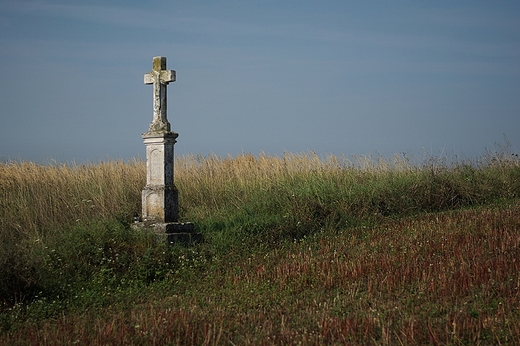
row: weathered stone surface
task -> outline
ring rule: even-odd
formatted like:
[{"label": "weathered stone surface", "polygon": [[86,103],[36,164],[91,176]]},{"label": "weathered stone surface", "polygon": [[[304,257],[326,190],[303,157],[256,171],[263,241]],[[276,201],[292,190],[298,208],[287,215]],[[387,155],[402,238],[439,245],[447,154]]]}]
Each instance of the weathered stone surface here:
[{"label": "weathered stone surface", "polygon": [[148,131],[142,135],[146,147],[147,169],[147,183],[142,192],[142,219],[146,222],[156,222],[161,223],[178,221],[178,193],[174,184],[174,145],[179,134],[170,131],[170,125],[167,118],[167,83],[175,81],[175,71],[166,69],[166,57],[153,57],[153,69],[143,77],[145,84],[153,84],[153,119]]},{"label": "weathered stone surface", "polygon": [[142,217],[144,221],[169,222],[174,222],[178,221],[178,192],[174,184],[174,145],[178,134],[168,133],[160,134],[148,133],[143,135],[144,143],[146,147],[147,165],[147,183],[142,192]]},{"label": "weathered stone surface", "polygon": [[166,57],[153,57],[153,69],[144,76],[144,84],[153,84],[153,119],[148,131],[142,135],[146,149],[146,158],[147,178],[146,185],[142,191],[142,222],[136,222],[132,227],[152,229],[157,235],[166,237],[168,242],[180,241],[184,243],[195,241],[201,237],[194,230],[194,225],[190,223],[178,223],[178,192],[174,184],[174,146],[178,134],[170,130],[170,124],[167,118],[167,86],[169,82],[174,82],[176,78],[175,71],[166,69]]},{"label": "weathered stone surface", "polygon": [[154,232],[160,240],[165,240],[168,244],[179,243],[187,245],[202,241],[204,237],[199,233],[195,232],[194,224],[189,222],[184,223],[176,222],[161,223],[147,222],[137,222],[132,225],[133,228],[140,229],[148,229]]},{"label": "weathered stone surface", "polygon": [[170,125],[167,119],[167,86],[170,82],[174,82],[176,79],[176,72],[173,70],[166,70],[166,57],[153,57],[153,68],[149,73],[144,75],[144,84],[153,84],[153,120],[148,131],[152,133],[157,132],[170,132]]}]

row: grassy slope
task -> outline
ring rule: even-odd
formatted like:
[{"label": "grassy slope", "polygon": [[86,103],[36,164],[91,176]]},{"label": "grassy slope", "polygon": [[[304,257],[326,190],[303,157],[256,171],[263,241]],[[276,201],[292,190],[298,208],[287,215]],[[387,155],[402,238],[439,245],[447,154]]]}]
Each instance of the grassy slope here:
[{"label": "grassy slope", "polygon": [[[133,211],[129,203],[119,206],[110,199],[118,190],[124,200],[139,192],[142,173],[139,163],[99,165],[76,170],[66,179],[56,179],[57,166],[51,169],[51,179],[39,170],[40,182],[30,191],[4,166],[3,203],[29,204],[24,197],[13,198],[13,185],[39,201],[35,193],[42,183],[59,185],[79,201],[75,212],[93,219],[66,226],[54,216],[39,215],[41,208],[68,210],[56,189],[55,202],[28,211],[42,219],[31,231],[32,219],[20,232],[21,215],[4,216],[2,238],[15,243],[7,230],[14,230],[21,246],[3,247],[2,304],[0,344],[13,340],[21,343],[68,344],[74,342],[102,344],[144,343],[209,344],[373,343],[377,344],[520,343],[520,241],[519,166],[517,161],[502,159],[480,167],[465,165],[449,168],[430,165],[419,169],[400,162],[371,164],[367,167],[346,167],[333,158],[322,161],[311,155],[281,157],[189,158],[178,164],[176,180],[181,192],[182,217],[195,221],[207,241],[191,248],[157,246],[151,236],[130,230],[125,221]],[[107,216],[101,221],[87,213],[101,205]],[[90,176],[85,185],[80,184],[77,177]],[[113,189],[101,199],[99,193],[108,189]],[[93,196],[80,204],[82,195]],[[24,180],[31,176],[22,168]],[[70,185],[81,192],[72,194]],[[61,176],[70,171],[63,166]]]}]

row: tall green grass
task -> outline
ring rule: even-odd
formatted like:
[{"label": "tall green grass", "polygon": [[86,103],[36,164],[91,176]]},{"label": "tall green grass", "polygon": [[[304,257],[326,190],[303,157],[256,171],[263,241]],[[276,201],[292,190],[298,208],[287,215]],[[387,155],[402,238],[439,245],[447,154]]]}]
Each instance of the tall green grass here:
[{"label": "tall green grass", "polygon": [[397,156],[390,160],[365,158],[358,158],[353,161],[343,157],[331,156],[321,159],[313,153],[297,154],[286,154],[282,157],[261,155],[257,157],[249,155],[223,159],[216,157],[184,157],[178,165],[177,183],[182,194],[182,206],[188,219],[197,220],[199,228],[209,234],[221,236],[227,232],[244,233],[244,238],[250,239],[258,232],[263,241],[299,238],[325,228],[346,228],[383,217],[396,217],[465,207],[518,197],[520,193],[520,168],[518,158],[511,154],[490,155],[478,162],[468,162],[448,165],[439,160],[430,160],[421,165],[412,165],[403,157]]},{"label": "tall green grass", "polygon": [[[451,342],[447,328],[454,322],[452,335],[469,340],[497,337],[507,341],[517,331],[519,318],[512,301],[518,285],[518,234],[517,201],[520,194],[520,159],[507,151],[488,154],[478,161],[446,163],[438,158],[414,165],[401,155],[390,159],[330,157],[320,158],[315,153],[226,157],[183,156],[175,161],[175,182],[180,192],[180,219],[194,222],[206,241],[191,248],[169,247],[157,241],[151,233],[130,229],[133,212],[140,212],[140,193],[145,184],[145,163],[113,161],[87,165],[41,165],[13,162],[0,165],[0,329],[11,335],[38,343],[39,334],[23,324],[40,326],[47,318],[66,314],[67,320],[45,323],[46,333],[68,333],[97,343],[105,337],[127,333],[132,343],[139,343],[145,329],[159,340],[176,343],[225,343],[224,338],[245,343],[342,342],[373,341],[377,343]],[[506,301],[514,306],[503,313],[498,326],[511,328],[500,336],[487,321],[502,310]],[[449,306],[466,300],[461,316]],[[475,209],[459,214],[438,214],[471,207]],[[95,330],[73,331],[75,322]],[[497,211],[478,210],[478,206],[499,206]],[[126,326],[127,313],[139,328]],[[169,332],[156,325],[161,318]],[[486,274],[484,267],[498,273],[493,275]],[[107,315],[96,316],[107,308]],[[394,300],[398,310],[390,309]],[[313,310],[322,311],[312,318]]]},{"label": "tall green grass", "polygon": [[[76,236],[91,239],[86,233],[90,224],[109,219],[126,220],[128,215],[138,208],[142,183],[145,172],[142,162],[137,161],[125,163],[117,161],[86,165],[59,165],[43,166],[28,162],[13,162],[0,165],[0,301],[5,305],[31,300],[41,292],[54,292],[63,280],[60,271],[54,275],[48,272],[46,264],[53,259],[54,253],[45,253],[59,244],[66,252],[73,252],[77,248],[69,238]],[[90,242],[90,240],[78,240],[80,246]],[[73,256],[63,260],[78,262]],[[65,281],[74,279],[69,277]]]}]

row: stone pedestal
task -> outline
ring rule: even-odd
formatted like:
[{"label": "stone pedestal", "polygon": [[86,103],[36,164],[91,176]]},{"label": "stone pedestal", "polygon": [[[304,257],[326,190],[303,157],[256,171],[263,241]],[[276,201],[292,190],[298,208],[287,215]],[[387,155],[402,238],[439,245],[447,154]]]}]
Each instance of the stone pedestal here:
[{"label": "stone pedestal", "polygon": [[157,222],[146,221],[142,222],[136,222],[131,226],[136,229],[147,229],[153,231],[160,241],[165,241],[169,244],[179,243],[187,245],[202,241],[202,237],[200,233],[195,232],[195,228],[193,223],[189,222],[181,223],[183,222],[169,222],[165,223]]},{"label": "stone pedestal", "polygon": [[161,223],[178,221],[178,192],[174,184],[174,146],[178,134],[171,132],[148,132],[142,135],[146,147],[147,167],[147,182],[145,187],[142,192],[142,220],[145,222],[154,222]]},{"label": "stone pedestal", "polygon": [[148,132],[142,135],[146,147],[147,167],[147,183],[142,192],[142,222],[135,223],[135,227],[146,228],[152,229],[159,236],[165,237],[168,243],[180,242],[181,243],[191,243],[199,239],[194,232],[194,225],[191,223],[182,223],[178,222],[178,192],[174,184],[174,145],[179,134],[167,131],[158,131],[156,132]]},{"label": "stone pedestal", "polygon": [[142,191],[142,213],[141,222],[134,223],[134,227],[152,229],[160,238],[164,238],[169,243],[181,243],[188,244],[199,240],[199,236],[195,233],[194,224],[178,222],[178,212],[179,208],[178,199],[178,191],[175,186],[174,181],[174,146],[178,134],[167,131],[160,132],[148,132],[142,135],[146,147],[147,169],[147,181],[146,185]]}]

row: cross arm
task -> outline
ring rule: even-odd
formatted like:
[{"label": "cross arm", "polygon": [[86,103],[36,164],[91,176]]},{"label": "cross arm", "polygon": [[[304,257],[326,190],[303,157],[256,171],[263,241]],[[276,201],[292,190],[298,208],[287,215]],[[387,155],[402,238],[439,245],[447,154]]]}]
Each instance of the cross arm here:
[{"label": "cross arm", "polygon": [[153,84],[156,79],[162,84],[167,84],[170,82],[175,82],[176,80],[176,74],[175,70],[162,70],[157,73],[157,71],[152,70],[151,72],[144,75],[144,84]]},{"label": "cross arm", "polygon": [[152,73],[148,73],[144,75],[144,84],[152,84],[154,83],[154,79],[155,79]]},{"label": "cross arm", "polygon": [[176,81],[176,72],[173,70],[161,70],[160,73],[160,79],[161,83],[165,83],[174,82]]}]

